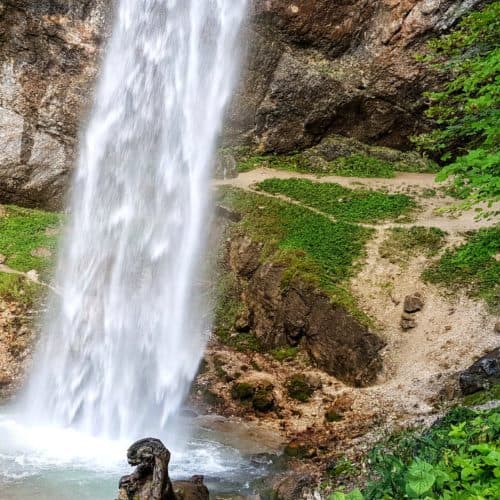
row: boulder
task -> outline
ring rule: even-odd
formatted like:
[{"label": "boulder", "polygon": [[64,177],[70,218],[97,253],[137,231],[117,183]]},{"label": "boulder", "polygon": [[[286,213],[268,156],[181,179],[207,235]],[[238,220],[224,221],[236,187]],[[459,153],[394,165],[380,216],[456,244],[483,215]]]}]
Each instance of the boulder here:
[{"label": "boulder", "polygon": [[286,286],[282,286],[286,272],[286,265],[261,261],[262,246],[246,236],[240,236],[232,239],[229,244],[229,267],[238,278],[244,290],[242,297],[246,314],[246,327],[255,333],[260,345],[265,349],[271,350],[282,347],[302,345],[316,366],[350,385],[365,386],[373,382],[382,368],[382,359],[379,352],[384,345],[383,341],[356,318],[344,305],[333,302],[329,296],[309,283],[305,283],[294,277]]},{"label": "boulder", "polygon": [[422,297],[419,293],[414,293],[416,294],[406,296],[404,300],[404,311],[407,313],[413,313],[419,311],[423,308],[424,304]]},{"label": "boulder", "polygon": [[464,395],[472,394],[481,390],[488,390],[494,385],[500,383],[500,347],[490,352],[478,360],[467,369],[460,373],[459,382],[461,390]]}]

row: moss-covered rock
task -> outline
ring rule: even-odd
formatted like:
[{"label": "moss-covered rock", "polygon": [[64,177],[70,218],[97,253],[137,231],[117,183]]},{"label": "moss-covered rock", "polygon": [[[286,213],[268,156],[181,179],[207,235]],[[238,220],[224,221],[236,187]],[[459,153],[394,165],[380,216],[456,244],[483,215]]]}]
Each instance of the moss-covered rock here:
[{"label": "moss-covered rock", "polygon": [[286,387],[288,395],[292,398],[301,402],[307,402],[310,398],[314,392],[314,388],[309,382],[306,376],[302,374],[296,374],[287,379],[286,383]]}]

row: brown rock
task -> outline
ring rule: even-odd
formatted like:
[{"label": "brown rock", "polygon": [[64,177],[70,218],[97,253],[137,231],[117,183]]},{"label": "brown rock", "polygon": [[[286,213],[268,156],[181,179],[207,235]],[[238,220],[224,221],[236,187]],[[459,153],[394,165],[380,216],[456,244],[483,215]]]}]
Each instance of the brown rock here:
[{"label": "brown rock", "polygon": [[320,368],[349,384],[363,386],[372,383],[382,367],[382,362],[379,352],[384,345],[383,341],[364,326],[342,305],[332,303],[330,298],[310,285],[294,280],[283,288],[282,283],[285,270],[284,266],[267,262],[260,264],[260,246],[245,237],[233,239],[230,244],[229,253],[230,267],[246,287],[243,297],[245,305],[249,312],[250,329],[256,334],[262,346],[269,349],[291,345],[304,345],[314,363]]},{"label": "brown rock", "polygon": [[494,330],[496,333],[500,333],[500,321],[497,321],[494,327]]},{"label": "brown rock", "polygon": [[407,330],[415,328],[417,325],[416,321],[413,319],[406,319],[402,318],[400,322],[400,325],[403,330]]},{"label": "brown rock", "polygon": [[419,293],[414,293],[416,294],[406,296],[404,300],[404,311],[407,313],[413,313],[419,311],[423,308],[424,304],[422,297]]}]

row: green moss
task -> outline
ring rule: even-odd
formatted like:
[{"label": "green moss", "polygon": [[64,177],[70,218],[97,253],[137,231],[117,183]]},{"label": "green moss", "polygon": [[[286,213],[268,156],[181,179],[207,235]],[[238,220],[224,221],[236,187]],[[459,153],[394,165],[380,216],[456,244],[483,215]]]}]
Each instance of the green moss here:
[{"label": "green moss", "polygon": [[52,267],[53,259],[36,255],[36,249],[45,248],[54,254],[56,249],[57,237],[51,230],[56,229],[60,224],[62,217],[58,214],[11,206],[4,206],[5,214],[0,217],[0,253],[6,257],[5,264],[14,269],[25,272],[33,269],[43,274],[48,273]]},{"label": "green moss", "polygon": [[270,353],[273,357],[274,358],[279,361],[291,360],[295,358],[297,356],[299,349],[298,347],[280,347],[270,351]]},{"label": "green moss", "polygon": [[325,420],[330,423],[335,422],[341,421],[343,417],[333,409],[332,409],[325,411]]},{"label": "green moss", "polygon": [[234,384],[231,391],[232,398],[236,400],[245,401],[250,401],[253,397],[257,389],[249,383],[240,382]]},{"label": "green moss", "polygon": [[388,194],[377,191],[358,189],[354,190],[332,183],[322,183],[301,179],[268,179],[258,184],[258,188],[269,193],[285,195],[309,207],[319,210],[324,213],[333,216],[339,221],[354,222],[376,222],[389,219],[394,219],[409,213],[416,205],[411,197],[401,194]]},{"label": "green moss", "polygon": [[330,296],[333,302],[343,306],[362,322],[371,326],[369,319],[357,306],[356,301],[347,289],[343,286],[343,282],[355,274],[357,267],[357,263],[364,253],[364,246],[373,233],[372,229],[344,222],[333,222],[329,218],[303,207],[265,196],[233,188],[225,187],[219,191],[222,203],[242,215],[242,220],[234,226],[234,232],[248,234],[252,239],[263,243],[262,260],[282,265],[285,270],[281,285],[286,288],[295,278],[321,289]]},{"label": "green moss", "polygon": [[255,410],[261,412],[268,412],[273,410],[275,405],[274,398],[272,392],[273,388],[271,384],[269,386],[257,388],[254,395],[252,399],[252,405]]},{"label": "green moss", "polygon": [[301,374],[297,374],[288,378],[286,382],[286,387],[288,395],[292,398],[301,402],[307,402],[310,398],[314,392],[314,388],[309,384],[305,375]]},{"label": "green moss", "polygon": [[414,226],[409,228],[392,228],[387,239],[380,245],[379,252],[382,257],[387,258],[393,263],[406,263],[408,260],[408,256],[415,256],[421,254],[431,257],[437,254],[440,249],[444,246],[446,233],[438,228],[430,228]]},{"label": "green moss", "polygon": [[397,171],[419,172],[435,170],[430,163],[414,156],[385,148],[369,146],[360,143],[354,144],[348,139],[341,140],[338,136],[337,141],[341,150],[344,143],[344,149],[353,151],[328,162],[319,154],[315,153],[315,147],[308,151],[285,154],[260,154],[247,147],[232,148],[231,153],[236,159],[238,172],[246,172],[261,167],[304,173],[313,173],[319,175],[335,175],[351,177],[365,177],[392,178]]},{"label": "green moss", "polygon": [[459,288],[465,289],[470,296],[482,298],[494,309],[498,309],[500,305],[500,262],[496,259],[500,252],[500,226],[482,229],[468,233],[466,243],[452,250],[447,250],[437,263],[426,270],[423,274],[425,280],[447,286],[452,290]]},{"label": "green moss", "polygon": [[481,405],[487,403],[491,401],[495,401],[500,400],[500,384],[496,384],[488,390],[480,391],[470,395],[465,396],[463,400],[465,406],[472,406]]}]

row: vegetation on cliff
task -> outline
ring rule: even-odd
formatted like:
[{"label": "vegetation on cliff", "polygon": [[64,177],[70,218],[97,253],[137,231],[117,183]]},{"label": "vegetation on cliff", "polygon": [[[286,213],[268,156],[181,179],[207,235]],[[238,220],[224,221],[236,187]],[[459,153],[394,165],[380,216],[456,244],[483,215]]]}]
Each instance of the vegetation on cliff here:
[{"label": "vegetation on cliff", "polygon": [[427,114],[434,122],[436,127],[432,132],[416,137],[416,143],[420,148],[439,159],[445,165],[438,176],[441,181],[451,176],[458,194],[467,199],[466,206],[474,202],[484,201],[491,202],[500,200],[500,134],[499,130],[500,110],[500,2],[496,1],[485,6],[483,10],[470,14],[463,19],[456,30],[445,36],[432,40],[429,44],[430,53],[421,58],[432,65],[436,71],[447,78],[447,82],[438,90],[426,94],[431,103]]}]

